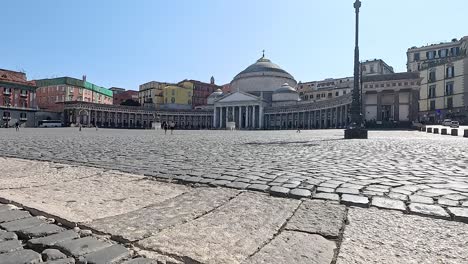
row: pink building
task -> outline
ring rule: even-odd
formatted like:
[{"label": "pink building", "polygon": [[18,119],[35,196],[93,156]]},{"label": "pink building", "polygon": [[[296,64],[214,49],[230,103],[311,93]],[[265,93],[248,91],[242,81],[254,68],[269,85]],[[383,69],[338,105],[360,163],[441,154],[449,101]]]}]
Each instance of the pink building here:
[{"label": "pink building", "polygon": [[91,83],[87,82],[84,75],[83,80],[68,77],[64,77],[51,79],[46,79],[36,80],[36,85],[38,86],[37,93],[37,101],[39,108],[49,111],[56,112],[62,112],[64,108],[64,102],[75,101],[90,102],[102,104],[113,104],[113,92],[103,87],[98,86]]},{"label": "pink building", "polygon": [[117,93],[114,93],[113,100],[113,104],[116,105],[120,105],[124,102],[128,100],[132,100],[136,102],[139,102],[139,95],[138,91],[135,91],[130,90],[126,91]]}]

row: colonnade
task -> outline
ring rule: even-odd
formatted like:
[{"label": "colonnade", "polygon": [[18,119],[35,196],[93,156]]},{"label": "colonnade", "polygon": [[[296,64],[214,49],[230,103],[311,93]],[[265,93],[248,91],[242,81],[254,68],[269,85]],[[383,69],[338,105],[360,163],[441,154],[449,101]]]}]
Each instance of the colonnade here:
[{"label": "colonnade", "polygon": [[350,105],[341,105],[336,107],[320,109],[296,111],[275,112],[273,111],[265,113],[265,129],[296,129],[298,128],[305,129],[340,128],[345,127],[349,124],[349,116],[348,114]]},{"label": "colonnade", "polygon": [[239,106],[233,106],[215,107],[214,110],[213,127],[220,129],[227,128],[230,122],[235,123],[235,129],[263,129],[264,119],[263,106],[259,105],[241,105]]}]

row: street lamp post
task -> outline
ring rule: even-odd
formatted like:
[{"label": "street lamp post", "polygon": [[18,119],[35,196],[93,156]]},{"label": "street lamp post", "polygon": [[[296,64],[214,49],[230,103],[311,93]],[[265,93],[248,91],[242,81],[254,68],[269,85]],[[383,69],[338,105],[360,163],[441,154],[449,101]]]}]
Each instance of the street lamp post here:
[{"label": "street lamp post", "polygon": [[354,6],[356,14],[355,31],[355,45],[354,68],[354,84],[352,96],[352,102],[350,110],[351,118],[351,123],[349,127],[345,130],[345,139],[354,139],[358,138],[363,139],[367,139],[368,135],[367,130],[362,127],[363,123],[361,100],[360,87],[360,73],[359,50],[359,10],[361,6],[360,0],[356,0]]}]

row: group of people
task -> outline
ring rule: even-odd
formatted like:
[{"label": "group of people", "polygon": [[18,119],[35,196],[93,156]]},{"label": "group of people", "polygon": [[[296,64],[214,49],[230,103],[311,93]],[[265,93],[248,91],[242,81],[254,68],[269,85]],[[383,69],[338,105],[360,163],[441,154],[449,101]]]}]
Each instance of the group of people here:
[{"label": "group of people", "polygon": [[167,134],[167,130],[170,129],[172,135],[173,133],[174,128],[175,130],[175,123],[171,121],[170,123],[165,122],[164,121],[161,125],[165,132],[165,134]]}]

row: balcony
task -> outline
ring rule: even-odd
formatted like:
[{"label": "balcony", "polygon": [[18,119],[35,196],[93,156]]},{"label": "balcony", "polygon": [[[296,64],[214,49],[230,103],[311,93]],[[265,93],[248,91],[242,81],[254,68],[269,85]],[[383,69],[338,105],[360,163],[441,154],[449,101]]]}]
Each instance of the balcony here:
[{"label": "balcony", "polygon": [[26,98],[28,95],[27,93],[20,93],[20,97]]},{"label": "balcony", "polygon": [[3,120],[11,120],[11,116],[3,116]]},{"label": "balcony", "polygon": [[3,93],[5,95],[11,95],[11,91],[9,90],[4,90]]},{"label": "balcony", "polygon": [[26,117],[20,117],[19,120],[22,121],[27,121],[28,118]]}]

